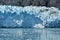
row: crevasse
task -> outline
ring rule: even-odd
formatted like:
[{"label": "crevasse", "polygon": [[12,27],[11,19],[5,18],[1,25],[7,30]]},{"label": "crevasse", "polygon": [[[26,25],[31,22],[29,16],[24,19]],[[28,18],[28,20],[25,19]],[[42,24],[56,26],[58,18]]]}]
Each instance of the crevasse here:
[{"label": "crevasse", "polygon": [[48,8],[50,7],[41,6],[39,7],[35,6],[31,6],[21,7],[16,6],[4,5],[0,5],[0,27],[14,27],[27,28],[51,28],[51,27],[55,28],[60,26],[60,10],[58,8],[52,7]]}]

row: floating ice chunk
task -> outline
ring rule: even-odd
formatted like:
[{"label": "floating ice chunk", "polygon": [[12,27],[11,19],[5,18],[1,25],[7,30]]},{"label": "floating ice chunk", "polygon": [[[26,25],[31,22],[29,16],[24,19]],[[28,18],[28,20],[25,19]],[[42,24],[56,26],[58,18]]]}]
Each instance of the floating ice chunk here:
[{"label": "floating ice chunk", "polygon": [[32,27],[37,28],[43,28],[45,27],[41,24],[36,24]]}]

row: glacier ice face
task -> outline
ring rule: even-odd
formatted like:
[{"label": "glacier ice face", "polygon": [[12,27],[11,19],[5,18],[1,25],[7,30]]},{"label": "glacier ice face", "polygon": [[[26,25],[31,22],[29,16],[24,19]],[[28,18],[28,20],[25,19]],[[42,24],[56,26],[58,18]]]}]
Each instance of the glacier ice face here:
[{"label": "glacier ice face", "polygon": [[0,5],[0,27],[16,27],[29,28],[42,28],[49,27],[47,28],[51,27],[55,27],[53,28],[58,27],[60,26],[60,10],[57,8],[53,7],[49,8],[50,7],[43,7],[45,6],[41,7],[43,6],[38,7],[36,6],[32,6],[20,7],[16,6],[4,5]]}]

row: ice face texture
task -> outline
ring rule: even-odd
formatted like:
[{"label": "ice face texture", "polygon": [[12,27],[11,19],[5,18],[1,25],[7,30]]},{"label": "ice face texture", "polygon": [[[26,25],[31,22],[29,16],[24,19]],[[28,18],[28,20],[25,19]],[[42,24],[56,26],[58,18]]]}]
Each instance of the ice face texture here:
[{"label": "ice face texture", "polygon": [[50,7],[43,7],[45,6],[41,7],[43,6],[38,7],[36,6],[32,6],[20,7],[16,6],[4,5],[0,5],[0,27],[14,27],[27,28],[46,28],[44,27],[48,28],[51,27],[55,28],[60,26],[60,10],[57,8],[53,7],[49,8]]}]

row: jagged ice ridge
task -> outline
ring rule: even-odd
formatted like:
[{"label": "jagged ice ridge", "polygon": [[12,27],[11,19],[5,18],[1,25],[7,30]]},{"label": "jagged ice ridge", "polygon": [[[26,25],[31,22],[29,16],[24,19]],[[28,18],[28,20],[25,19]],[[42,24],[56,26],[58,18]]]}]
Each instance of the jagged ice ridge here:
[{"label": "jagged ice ridge", "polygon": [[35,6],[31,6],[21,7],[16,6],[4,5],[0,5],[0,27],[16,27],[29,28],[42,28],[49,27],[47,28],[51,27],[56,28],[54,27],[59,27],[60,25],[60,10],[58,8],[52,7],[48,8],[50,7],[41,6],[39,7]]}]

